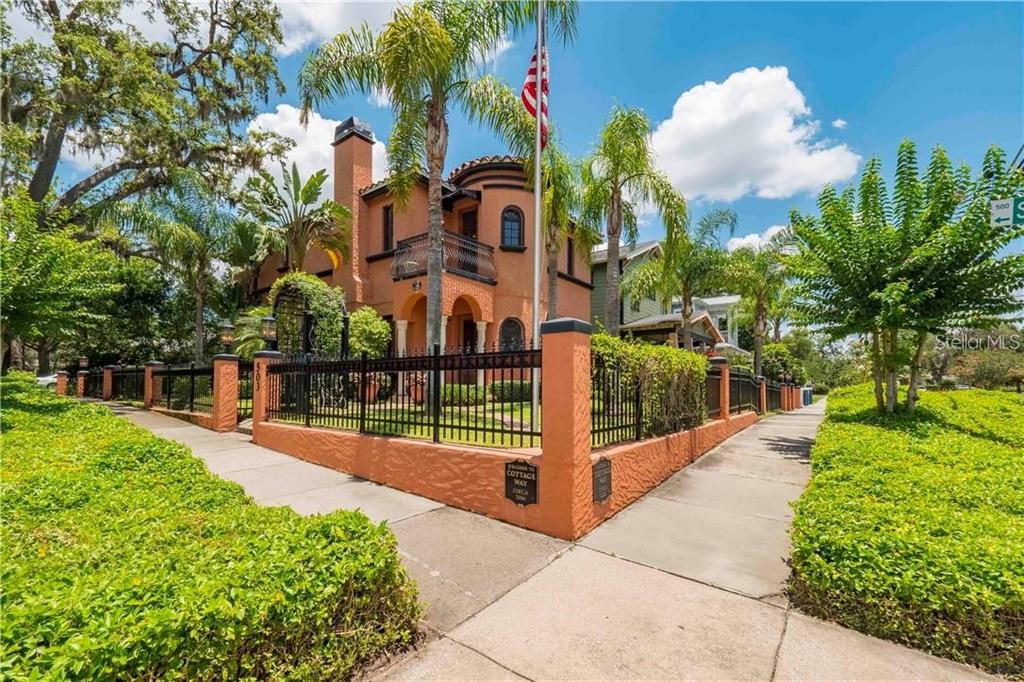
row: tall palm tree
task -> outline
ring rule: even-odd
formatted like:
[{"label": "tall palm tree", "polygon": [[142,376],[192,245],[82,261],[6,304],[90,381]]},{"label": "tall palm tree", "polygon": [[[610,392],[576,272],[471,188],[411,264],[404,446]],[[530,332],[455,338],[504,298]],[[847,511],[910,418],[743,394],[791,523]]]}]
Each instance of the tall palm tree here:
[{"label": "tall palm tree", "polygon": [[[474,112],[488,109],[489,88],[481,88],[477,71],[480,64],[510,33],[527,26],[537,10],[537,2],[476,2],[472,0],[421,0],[397,7],[392,18],[377,35],[366,24],[341,34],[315,51],[307,60],[298,75],[304,121],[311,108],[335,96],[342,97],[354,91],[388,93],[394,120],[387,151],[392,174],[388,185],[399,206],[408,201],[425,164],[428,182],[427,341],[432,346],[440,343],[442,250],[443,236],[442,207],[442,176],[448,144],[448,112],[452,104]],[[567,39],[574,34],[577,9],[576,0],[546,2],[557,32]]]},{"label": "tall palm tree", "polygon": [[270,235],[265,225],[249,220],[237,220],[234,225],[225,250],[224,259],[231,268],[235,280],[238,286],[239,295],[236,304],[239,308],[253,304],[255,283],[262,263],[267,255],[269,248]]},{"label": "tall palm tree", "polygon": [[695,229],[688,219],[681,224],[668,220],[668,235],[663,245],[661,257],[647,260],[628,272],[622,282],[623,292],[633,298],[654,295],[666,309],[677,295],[682,299],[682,314],[683,347],[693,350],[692,322],[694,297],[713,293],[722,287],[727,257],[718,245],[717,232],[724,227],[735,229],[736,215],[732,210],[712,210],[700,218]]},{"label": "tall palm tree", "polygon": [[761,375],[763,349],[771,301],[778,298],[786,283],[785,273],[782,262],[784,245],[789,237],[788,233],[782,232],[758,248],[752,247],[742,247],[732,252],[729,257],[726,280],[732,289],[749,300],[753,315],[754,359],[754,370],[756,375]]},{"label": "tall palm tree", "polygon": [[637,207],[652,205],[661,212],[666,223],[684,224],[686,220],[686,203],[682,195],[673,188],[667,176],[657,169],[649,141],[650,122],[642,110],[615,106],[601,132],[592,154],[583,162],[582,178],[584,187],[582,216],[586,220],[605,225],[608,248],[605,320],[608,333],[618,334],[620,290],[620,273],[619,252],[620,240],[624,234],[628,242],[635,242],[637,235]]},{"label": "tall palm tree", "polygon": [[205,349],[205,333],[204,314],[215,262],[224,258],[237,218],[219,199],[198,173],[192,170],[180,170],[172,174],[170,186],[143,200],[118,203],[109,216],[122,228],[147,242],[139,254],[153,259],[175,276],[181,286],[193,295],[195,335],[193,355],[196,362],[203,361]]},{"label": "tall palm tree", "polygon": [[309,248],[316,247],[326,252],[335,268],[340,267],[343,258],[349,254],[351,234],[349,209],[328,198],[321,201],[322,190],[328,176],[325,169],[318,170],[303,182],[294,162],[289,172],[282,161],[282,186],[280,187],[273,176],[264,170],[247,181],[242,198],[242,209],[254,219],[264,224],[268,230],[271,244],[287,253],[287,265],[291,271],[301,271]]}]

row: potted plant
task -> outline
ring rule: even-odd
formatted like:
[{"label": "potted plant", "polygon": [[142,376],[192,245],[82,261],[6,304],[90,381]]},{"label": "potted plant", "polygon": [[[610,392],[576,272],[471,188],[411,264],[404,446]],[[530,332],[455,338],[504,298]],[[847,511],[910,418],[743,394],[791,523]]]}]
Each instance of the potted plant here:
[{"label": "potted plant", "polygon": [[363,398],[366,403],[371,403],[376,400],[381,388],[383,377],[380,373],[375,372],[368,374],[366,384],[363,388]]},{"label": "potted plant", "polygon": [[410,372],[405,375],[405,381],[408,394],[413,402],[418,405],[424,403],[426,380],[426,373],[421,371]]}]

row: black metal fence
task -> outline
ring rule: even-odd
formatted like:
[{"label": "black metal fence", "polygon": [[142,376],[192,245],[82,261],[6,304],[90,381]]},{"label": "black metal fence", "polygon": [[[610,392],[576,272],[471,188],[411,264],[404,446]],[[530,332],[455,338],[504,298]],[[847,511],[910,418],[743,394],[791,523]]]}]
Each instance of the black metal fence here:
[{"label": "black metal fence", "polygon": [[102,399],[103,395],[103,368],[89,369],[87,376],[84,377],[85,381],[84,396],[93,398]]},{"label": "black metal fence", "polygon": [[766,381],[766,393],[767,411],[774,411],[781,410],[782,406],[781,395],[781,386],[778,382],[770,381]]},{"label": "black metal fence", "polygon": [[730,371],[729,382],[730,414],[735,414],[744,410],[755,410],[760,411],[759,400],[759,387],[755,378],[751,372],[733,367]]},{"label": "black metal fence", "polygon": [[638,440],[642,438],[643,416],[643,403],[640,384],[633,375],[617,367],[610,367],[596,354],[592,357],[591,374],[591,443],[593,448],[629,440]]},{"label": "black metal fence", "polygon": [[532,370],[540,368],[540,350],[526,349],[478,353],[434,354],[373,359],[360,359],[282,361],[268,367],[268,420],[386,435],[397,435],[443,442],[512,447],[535,447],[540,445],[540,415],[531,412]]},{"label": "black metal fence", "polygon": [[721,368],[713,364],[707,369],[707,413],[709,418],[718,419],[721,415]]},{"label": "black metal fence", "polygon": [[252,418],[253,410],[253,362],[241,361],[238,363],[237,418],[239,422]]},{"label": "black metal fence", "polygon": [[197,366],[193,364],[187,366],[154,368],[153,375],[155,386],[154,392],[160,406],[176,410],[185,410],[191,412],[211,413],[213,404],[213,366]]},{"label": "black metal fence", "polygon": [[144,368],[137,366],[128,367],[124,366],[119,366],[112,370],[112,387],[111,398],[116,401],[144,401]]}]

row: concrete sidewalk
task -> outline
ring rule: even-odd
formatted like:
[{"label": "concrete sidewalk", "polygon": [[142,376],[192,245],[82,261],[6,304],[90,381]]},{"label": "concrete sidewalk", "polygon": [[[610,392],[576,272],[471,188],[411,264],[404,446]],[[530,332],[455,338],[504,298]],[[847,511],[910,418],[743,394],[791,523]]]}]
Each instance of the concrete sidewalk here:
[{"label": "concrete sidewalk", "polygon": [[824,409],[820,403],[801,410],[770,417],[723,443],[581,540],[570,544],[253,446],[243,434],[216,434],[165,416],[113,405],[114,411],[161,436],[185,443],[218,475],[239,482],[260,505],[287,505],[304,514],[359,507],[373,520],[387,520],[395,532],[404,563],[419,585],[429,639],[418,649],[373,675],[385,679],[653,679],[657,678],[776,679],[983,679],[981,672],[789,611],[783,590],[788,573],[790,502],[799,496],[809,477],[808,451]]}]

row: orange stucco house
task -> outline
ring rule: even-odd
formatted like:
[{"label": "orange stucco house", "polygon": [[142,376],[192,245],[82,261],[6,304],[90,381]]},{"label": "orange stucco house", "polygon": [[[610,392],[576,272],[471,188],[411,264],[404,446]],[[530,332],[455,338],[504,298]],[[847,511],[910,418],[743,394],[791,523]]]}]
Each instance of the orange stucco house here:
[{"label": "orange stucco house", "polygon": [[[533,239],[533,192],[527,188],[522,163],[510,156],[491,156],[469,161],[452,170],[443,188],[444,270],[442,277],[443,345],[447,348],[513,347],[529,341],[532,307]],[[352,246],[350,258],[335,270],[324,252],[310,251],[303,268],[331,284],[343,288],[349,311],[369,304],[393,324],[394,352],[424,352],[426,340],[426,267],[428,211],[426,178],[421,179],[406,205],[399,207],[389,193],[387,179],[372,183],[372,129],[354,116],[336,127],[334,143],[334,199],[352,211]],[[561,249],[558,278],[558,315],[587,320],[590,314],[591,281],[588,260],[568,239]],[[265,261],[256,284],[262,293],[286,270],[282,256],[274,254]],[[543,320],[547,314],[547,272],[542,272],[540,313]]]}]

